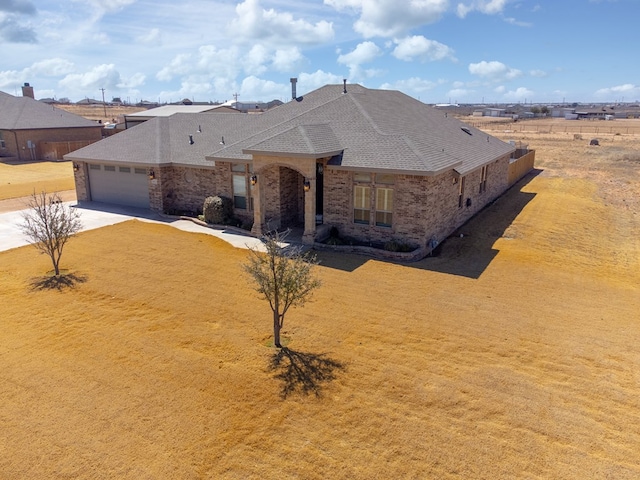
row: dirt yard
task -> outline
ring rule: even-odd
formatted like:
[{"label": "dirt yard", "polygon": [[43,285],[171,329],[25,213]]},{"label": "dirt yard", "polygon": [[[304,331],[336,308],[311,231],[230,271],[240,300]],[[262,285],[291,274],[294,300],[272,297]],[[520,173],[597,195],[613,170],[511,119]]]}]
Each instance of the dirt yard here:
[{"label": "dirt yard", "polygon": [[265,302],[258,299],[240,268],[247,254],[208,236],[177,231],[168,226],[133,221],[81,234],[70,242],[61,260],[71,286],[50,287],[43,277],[51,265],[30,246],[0,253],[0,453],[0,478],[15,479],[144,479],[167,478],[194,479],[387,479],[391,478],[484,479],[640,479],[640,208],[640,150],[637,137],[602,138],[600,148],[564,135],[499,133],[504,139],[522,140],[537,150],[537,170],[480,214],[444,245],[440,256],[404,266],[360,257],[322,253],[318,273],[324,283],[311,304],[288,313],[284,334],[290,350],[279,356],[270,345],[270,310]]},{"label": "dirt yard", "polygon": [[43,190],[49,192],[75,190],[74,176],[71,162],[64,161],[56,162],[4,162],[0,161],[0,200],[14,199],[31,195],[34,191],[38,193]]},{"label": "dirt yard", "polygon": [[119,115],[120,116],[131,114],[146,110],[147,108],[131,106],[114,106],[92,105],[58,104],[56,107],[86,118],[90,120],[100,121],[104,124],[109,123],[117,123]]}]

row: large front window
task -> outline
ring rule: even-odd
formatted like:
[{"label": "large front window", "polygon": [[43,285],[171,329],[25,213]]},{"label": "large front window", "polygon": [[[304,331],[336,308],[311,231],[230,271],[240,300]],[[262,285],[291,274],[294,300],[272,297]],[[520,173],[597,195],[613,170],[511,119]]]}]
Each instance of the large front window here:
[{"label": "large front window", "polygon": [[[395,176],[384,174],[354,173],[354,223],[365,224],[370,225],[373,218],[376,226],[385,227],[391,227],[393,224],[394,192]],[[372,192],[374,196],[372,199]]]},{"label": "large front window", "polygon": [[249,183],[248,174],[248,164],[233,164],[231,168],[233,173],[232,176],[233,198],[234,208],[247,210],[249,207],[249,192],[248,181]]}]

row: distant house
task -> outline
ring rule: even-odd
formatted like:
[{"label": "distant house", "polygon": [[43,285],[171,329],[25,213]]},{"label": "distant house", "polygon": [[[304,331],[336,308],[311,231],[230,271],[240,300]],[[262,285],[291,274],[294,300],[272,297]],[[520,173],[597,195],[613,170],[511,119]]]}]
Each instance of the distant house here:
[{"label": "distant house", "polygon": [[504,117],[506,114],[506,110],[503,108],[486,107],[483,111],[484,116],[495,117]]},{"label": "distant house", "polygon": [[27,160],[51,160],[62,159],[63,155],[73,150],[97,141],[102,138],[102,126],[84,118],[35,100],[33,96],[32,86],[26,93],[32,96],[15,97],[0,91],[0,156],[22,161]]},{"label": "distant house", "polygon": [[99,100],[87,98],[86,98],[76,102],[76,105],[103,105],[103,102]]},{"label": "distant house", "polygon": [[129,128],[157,117],[168,117],[177,113],[240,113],[239,111],[231,107],[223,105],[213,105],[209,104],[201,105],[194,105],[174,104],[172,105],[167,105],[146,110],[130,114],[126,114],[124,117],[125,128]]},{"label": "distant house", "polygon": [[397,240],[419,246],[437,244],[508,188],[510,158],[517,148],[397,91],[373,90],[357,85],[328,85],[259,115],[182,113],[156,118],[64,157],[73,161],[78,200],[132,205],[170,213],[201,211],[205,196],[218,195],[232,199],[234,216],[252,226],[254,234],[296,226],[303,228],[303,242],[318,242],[333,226],[343,235],[361,242],[382,242]]}]

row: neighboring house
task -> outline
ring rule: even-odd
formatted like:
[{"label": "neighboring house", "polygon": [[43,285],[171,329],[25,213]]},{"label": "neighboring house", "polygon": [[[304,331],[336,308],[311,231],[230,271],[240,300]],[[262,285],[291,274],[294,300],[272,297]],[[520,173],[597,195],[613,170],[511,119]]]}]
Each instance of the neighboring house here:
[{"label": "neighboring house", "polygon": [[102,138],[102,126],[84,118],[38,101],[29,96],[16,97],[0,91],[0,157],[7,157],[17,160],[51,160],[62,159],[63,155],[73,150],[97,141]]},{"label": "neighboring house", "polygon": [[304,227],[303,242],[314,243],[333,226],[343,235],[365,242],[383,242],[393,239],[423,247],[441,241],[508,188],[510,159],[516,148],[398,91],[371,90],[358,85],[328,85],[259,115],[211,114],[176,114],[169,117],[159,117],[64,157],[73,160],[78,200],[125,204],[171,213],[201,211],[205,196],[218,195],[233,199],[234,215],[250,225],[256,235],[270,230],[296,226]]},{"label": "neighboring house", "polygon": [[213,105],[209,104],[203,105],[195,105],[173,104],[154,108],[130,114],[124,115],[124,122],[127,129],[157,117],[168,117],[177,113],[242,113],[232,107],[221,105]]}]

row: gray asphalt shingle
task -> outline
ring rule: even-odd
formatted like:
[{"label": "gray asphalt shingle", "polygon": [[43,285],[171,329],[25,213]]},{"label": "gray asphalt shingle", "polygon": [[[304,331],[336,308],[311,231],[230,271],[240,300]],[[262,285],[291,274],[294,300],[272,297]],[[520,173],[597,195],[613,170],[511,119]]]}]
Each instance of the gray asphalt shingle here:
[{"label": "gray asphalt shingle", "polygon": [[0,91],[0,130],[28,130],[56,128],[94,127],[98,126],[95,122],[35,100],[29,97],[16,97]]},{"label": "gray asphalt shingle", "polygon": [[[344,94],[342,85],[329,85],[259,115],[212,114],[177,114],[167,118],[156,118],[66,156],[71,159],[151,164],[176,164],[206,166],[217,160],[251,160],[253,154],[315,156],[335,155],[330,163],[340,168],[377,170],[432,175],[451,169],[465,174],[513,151],[514,147],[463,123],[398,91],[370,90],[358,85],[347,85],[348,93]],[[189,134],[193,139],[193,144],[189,144]],[[202,133],[196,132],[200,125]]]}]

